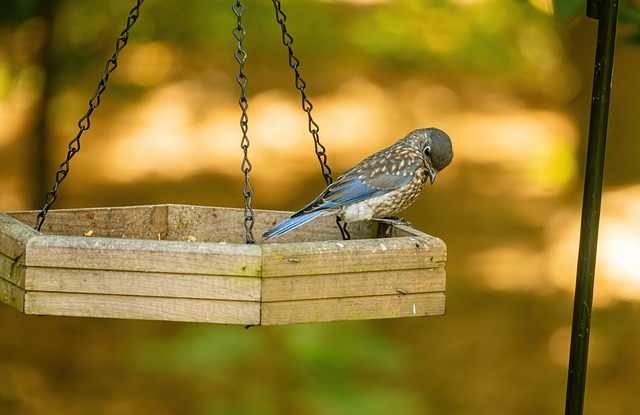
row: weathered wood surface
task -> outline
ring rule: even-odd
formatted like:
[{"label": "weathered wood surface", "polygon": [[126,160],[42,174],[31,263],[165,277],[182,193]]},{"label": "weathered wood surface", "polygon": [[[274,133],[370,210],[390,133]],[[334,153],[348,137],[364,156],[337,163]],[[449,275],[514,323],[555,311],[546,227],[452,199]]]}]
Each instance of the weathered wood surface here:
[{"label": "weathered wood surface", "polygon": [[[41,229],[43,234],[52,235],[83,236],[136,239],[164,239],[167,231],[167,221],[168,209],[167,205],[117,207],[50,210]],[[35,224],[38,211],[24,211],[20,212],[10,212],[9,215],[27,224]]]},{"label": "weathered wood surface", "polygon": [[40,233],[30,227],[11,217],[5,214],[0,212],[0,301],[22,312],[24,311],[24,302],[25,292],[24,288],[25,274],[24,260],[26,253],[26,245],[31,238],[36,236]]},{"label": "weathered wood surface", "polygon": [[0,253],[14,259],[20,256],[24,255],[26,243],[33,237],[39,235],[40,233],[23,223],[4,213],[0,212]]},{"label": "weathered wood surface", "polygon": [[263,303],[261,325],[273,325],[344,320],[357,320],[443,315],[444,314],[445,296],[443,292],[412,294],[404,295],[400,294],[389,296],[355,297]]},{"label": "weathered wood surface", "polygon": [[261,282],[259,277],[185,274],[154,272],[118,271],[106,270],[30,267],[27,271],[25,289],[31,291],[41,291],[71,293],[84,293],[141,296],[179,298],[232,300],[243,301],[261,301]]},{"label": "weathered wood surface", "polygon": [[26,269],[22,261],[23,257],[19,257],[15,259],[6,256],[0,253],[0,279],[4,279],[8,281],[17,286],[24,288],[25,276],[25,271]]},{"label": "weathered wood surface", "polygon": [[40,292],[30,292],[26,294],[24,312],[30,314],[69,316],[133,319],[142,319],[176,321],[203,322],[230,324],[256,325],[260,323],[260,302],[252,302],[187,299],[125,296],[111,295],[73,294]]},{"label": "weathered wood surface", "polygon": [[[222,242],[240,244],[245,243],[244,228],[244,209],[167,204],[163,205],[50,210],[41,231],[46,234],[74,236],[85,236],[136,239],[211,242]],[[315,219],[304,227],[277,238],[273,242],[291,242],[333,240],[338,240],[342,238],[332,216]],[[260,242],[262,233],[275,224],[291,215],[292,212],[274,211],[255,209],[254,235]],[[372,232],[368,223],[354,223],[348,227],[353,239],[372,238]],[[9,212],[8,215],[26,224],[35,224],[38,211]]]},{"label": "weathered wood surface", "polygon": [[260,276],[261,251],[258,245],[219,244],[191,242],[83,237],[75,237],[52,235],[43,235],[32,238],[27,244],[28,254],[24,263],[28,266],[132,271],[229,275]]},{"label": "weathered wood surface", "polygon": [[351,273],[327,274],[264,278],[262,284],[262,301],[266,302],[349,297],[359,297],[436,292],[444,292],[446,281],[444,268],[433,268],[431,269],[420,269]]},{"label": "weathered wood surface", "polygon": [[[38,211],[0,213],[0,300],[26,313],[39,314],[213,322],[229,324],[264,325],[306,322],[436,315],[444,313],[446,246],[442,241],[406,226],[394,226],[378,231],[378,224],[350,224],[351,241],[342,241],[333,218],[320,218],[292,232],[260,245],[244,244],[244,210],[180,205],[156,205],[112,208],[57,210],[49,212],[42,234],[32,229]],[[256,210],[254,233],[259,242],[261,233],[292,213]],[[379,234],[387,237],[370,239]]]},{"label": "weathered wood surface", "polygon": [[291,243],[283,244],[270,244],[262,245],[263,260],[262,275],[264,279],[273,276],[318,274],[350,272],[356,272],[437,267],[446,260],[446,247],[441,240],[431,237],[421,238],[410,237],[406,238],[392,238],[340,241]]},{"label": "weathered wood surface", "polygon": [[24,306],[25,290],[5,279],[0,278],[0,302],[2,302],[17,309],[19,311],[24,312]]},{"label": "weathered wood surface", "polygon": [[[176,240],[186,240],[192,237],[197,241],[216,242],[223,242],[235,244],[245,244],[244,217],[243,209],[201,207],[197,206],[169,205],[169,221],[167,239]],[[305,229],[285,235],[276,241],[281,242],[299,242],[306,238],[311,237],[315,240],[341,239],[338,228],[334,225],[335,219],[329,218],[322,218],[317,222],[312,222]],[[255,219],[253,231],[257,241],[261,241],[261,235],[274,224],[290,216],[292,212],[268,211],[254,209]],[[359,226],[354,228],[355,235],[363,238],[370,237],[368,227]]]}]

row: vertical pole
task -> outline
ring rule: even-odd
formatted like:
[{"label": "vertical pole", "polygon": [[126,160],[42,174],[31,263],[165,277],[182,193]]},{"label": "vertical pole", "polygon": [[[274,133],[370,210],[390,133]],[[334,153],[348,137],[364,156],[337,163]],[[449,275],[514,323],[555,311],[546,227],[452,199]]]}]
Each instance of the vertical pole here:
[{"label": "vertical pole", "polygon": [[587,16],[598,19],[598,29],[590,121],[587,153],[579,252],[578,257],[569,363],[565,415],[579,415],[583,413],[588,351],[595,270],[597,242],[604,166],[605,147],[613,62],[618,0],[588,0]]}]

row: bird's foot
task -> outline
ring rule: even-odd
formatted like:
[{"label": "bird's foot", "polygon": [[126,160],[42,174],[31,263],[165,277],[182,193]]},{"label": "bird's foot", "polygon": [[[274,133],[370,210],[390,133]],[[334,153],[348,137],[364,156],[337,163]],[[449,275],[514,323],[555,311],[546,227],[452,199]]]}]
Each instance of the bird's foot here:
[{"label": "bird's foot", "polygon": [[401,218],[394,217],[376,218],[375,217],[370,220],[389,225],[402,226],[406,226],[413,227],[412,223],[408,222]]}]

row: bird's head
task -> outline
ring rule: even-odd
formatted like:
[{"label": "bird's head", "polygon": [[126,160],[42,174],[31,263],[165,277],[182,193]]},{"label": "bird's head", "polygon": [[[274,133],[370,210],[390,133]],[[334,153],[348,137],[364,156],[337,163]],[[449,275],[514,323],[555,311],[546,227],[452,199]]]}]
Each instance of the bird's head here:
[{"label": "bird's head", "polygon": [[441,130],[436,128],[426,128],[413,131],[410,136],[418,140],[420,150],[432,184],[434,183],[437,174],[443,169],[451,163],[453,156],[453,152],[451,140],[447,134]]}]

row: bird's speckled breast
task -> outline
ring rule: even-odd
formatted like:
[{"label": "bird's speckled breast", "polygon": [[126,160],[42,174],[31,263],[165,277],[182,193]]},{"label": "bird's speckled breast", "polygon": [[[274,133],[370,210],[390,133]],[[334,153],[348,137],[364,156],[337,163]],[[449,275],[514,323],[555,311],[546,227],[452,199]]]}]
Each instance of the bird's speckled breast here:
[{"label": "bird's speckled breast", "polygon": [[407,184],[384,195],[372,198],[350,205],[344,206],[340,212],[341,217],[347,222],[351,222],[369,220],[372,218],[381,218],[391,216],[407,208],[417,199],[423,188],[427,180],[426,168],[419,168],[415,173],[414,178]]}]

